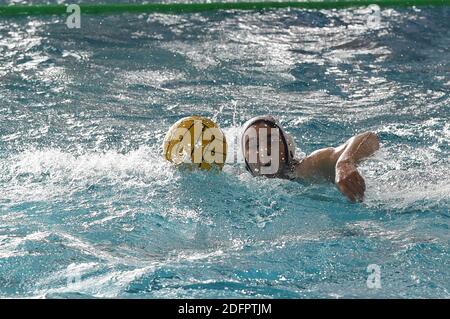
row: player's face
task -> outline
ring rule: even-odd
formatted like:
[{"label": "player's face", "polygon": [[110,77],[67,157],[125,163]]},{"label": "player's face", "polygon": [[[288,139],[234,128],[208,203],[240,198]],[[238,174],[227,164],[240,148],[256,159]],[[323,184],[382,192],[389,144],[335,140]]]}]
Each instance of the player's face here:
[{"label": "player's face", "polygon": [[284,170],[286,163],[286,156],[287,152],[279,128],[272,124],[263,121],[259,121],[248,127],[244,133],[244,155],[251,171],[252,171],[254,175],[263,175],[267,177],[276,177]]}]

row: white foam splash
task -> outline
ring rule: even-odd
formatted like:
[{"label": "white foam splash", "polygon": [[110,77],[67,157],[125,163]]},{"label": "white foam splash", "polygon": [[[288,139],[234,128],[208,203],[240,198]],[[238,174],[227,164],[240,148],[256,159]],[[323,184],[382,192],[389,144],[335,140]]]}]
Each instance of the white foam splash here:
[{"label": "white foam splash", "polygon": [[450,168],[450,164],[448,161],[439,159],[430,148],[413,148],[398,145],[394,147],[389,147],[380,151],[375,157],[361,166],[361,170],[366,178],[366,183],[368,187],[366,195],[366,203],[369,207],[381,205],[384,208],[402,211],[408,209],[428,210],[430,208],[450,199],[450,182],[448,178],[448,172]]},{"label": "white foam splash", "polygon": [[123,187],[144,185],[152,183],[160,186],[175,178],[174,171],[170,169],[170,165],[156,152],[151,148],[145,146],[125,154],[116,151],[98,152],[88,152],[78,155],[52,148],[39,150],[33,149],[0,160],[0,185],[2,189],[2,201],[8,200],[13,202],[46,200],[65,195],[69,195],[80,188],[84,188],[103,180],[109,180],[122,183]]}]

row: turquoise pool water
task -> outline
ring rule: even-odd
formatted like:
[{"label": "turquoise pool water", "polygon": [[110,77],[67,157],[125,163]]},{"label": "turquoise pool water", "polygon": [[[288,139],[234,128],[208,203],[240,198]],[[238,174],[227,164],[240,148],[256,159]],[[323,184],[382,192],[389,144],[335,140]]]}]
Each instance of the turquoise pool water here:
[{"label": "turquoise pool water", "polygon": [[[64,17],[0,18],[0,297],[63,297],[186,298],[248,297],[295,298],[450,297],[449,183],[450,95],[450,8],[438,8],[382,10],[378,24],[368,23],[369,9],[355,9],[332,11],[281,10],[257,12],[211,12],[199,14],[161,15],[82,16],[81,29],[67,29]],[[296,140],[299,152],[308,153],[318,148],[341,143],[354,134],[370,129],[380,134],[383,149],[360,166],[368,184],[367,199],[363,204],[349,204],[332,185],[310,185],[281,180],[252,178],[240,164],[227,165],[221,174],[202,172],[179,172],[161,158],[161,142],[168,127],[181,117],[195,113],[216,119],[231,141],[247,118],[264,114],[275,115]],[[381,288],[371,289],[366,285],[368,264],[380,265]]]}]

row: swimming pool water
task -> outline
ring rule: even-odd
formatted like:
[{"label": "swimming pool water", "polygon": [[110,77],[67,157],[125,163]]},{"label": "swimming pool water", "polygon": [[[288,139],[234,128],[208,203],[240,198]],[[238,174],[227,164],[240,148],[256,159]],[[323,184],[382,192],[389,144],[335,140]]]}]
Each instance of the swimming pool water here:
[{"label": "swimming pool water", "polygon": [[[369,9],[307,11],[303,10],[270,10],[258,12],[223,11],[177,15],[149,14],[108,16],[82,16],[81,29],[67,29],[64,17],[0,18],[0,297],[63,297],[186,298],[246,297],[295,298],[450,297],[449,183],[450,95],[450,8],[382,9],[379,24],[367,24]],[[354,134],[368,130],[377,131],[383,144],[379,153],[359,166],[369,186],[364,204],[350,204],[332,184],[311,185],[287,181],[251,177],[240,164],[227,165],[221,173],[178,171],[161,158],[161,145],[166,129],[179,118],[193,114],[215,118],[231,140],[238,134],[240,124],[255,115],[273,114],[295,138],[299,153],[342,143]],[[380,265],[381,289],[370,289],[366,284],[368,264]]]}]

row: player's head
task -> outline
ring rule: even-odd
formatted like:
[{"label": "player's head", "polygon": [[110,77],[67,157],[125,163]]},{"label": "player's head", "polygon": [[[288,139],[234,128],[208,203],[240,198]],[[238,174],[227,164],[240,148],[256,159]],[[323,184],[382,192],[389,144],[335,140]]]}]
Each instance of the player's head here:
[{"label": "player's head", "polygon": [[242,131],[242,149],[245,162],[247,168],[252,175],[257,176],[262,175],[268,177],[279,177],[290,165],[295,153],[295,146],[291,137],[282,129],[274,118],[270,116],[259,116],[251,119],[244,124]]}]

